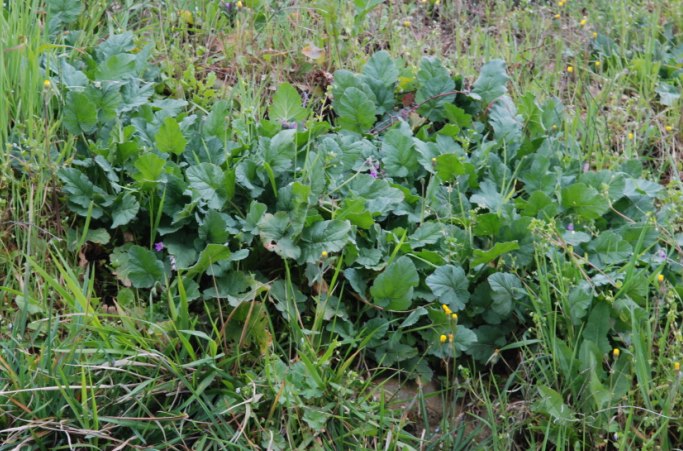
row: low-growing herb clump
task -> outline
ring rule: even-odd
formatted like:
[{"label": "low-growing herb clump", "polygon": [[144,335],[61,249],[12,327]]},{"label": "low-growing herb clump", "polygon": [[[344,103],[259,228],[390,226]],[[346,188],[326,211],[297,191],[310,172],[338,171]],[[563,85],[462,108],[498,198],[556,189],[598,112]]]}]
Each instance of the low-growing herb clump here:
[{"label": "low-growing herb clump", "polygon": [[[563,107],[555,98],[541,102],[529,93],[514,101],[507,94],[508,77],[502,60],[487,62],[471,86],[449,73],[436,58],[424,58],[415,74],[382,51],[374,54],[360,73],[337,70],[332,88],[333,124],[315,119],[291,84],[278,86],[265,120],[231,120],[231,102],[219,100],[206,115],[180,100],[157,98],[144,52],[134,53],[132,34],[112,36],[94,51],[89,67],[62,61],[55,79],[65,89],[65,129],[78,138],[79,151],[71,167],[58,172],[69,208],[86,219],[92,233],[111,251],[110,265],[120,285],[108,287],[114,298],[130,288],[165,292],[174,309],[201,302],[238,308],[252,301],[264,301],[287,322],[299,321],[302,330],[342,339],[353,348],[362,336],[370,356],[379,365],[399,367],[428,378],[441,360],[464,354],[483,364],[492,361],[506,345],[521,338],[537,301],[527,294],[540,288],[528,277],[549,261],[575,268],[569,291],[570,304],[559,306],[575,323],[602,324],[599,333],[588,327],[598,360],[617,344],[631,340],[625,328],[630,312],[641,309],[657,287],[652,278],[662,270],[676,285],[680,281],[666,269],[669,250],[661,245],[663,228],[677,213],[671,209],[658,209],[658,200],[667,195],[663,187],[644,178],[639,161],[626,161],[611,168],[592,168],[563,132]],[[269,334],[255,334],[262,348],[268,345]],[[624,267],[631,269],[626,285]]]}]

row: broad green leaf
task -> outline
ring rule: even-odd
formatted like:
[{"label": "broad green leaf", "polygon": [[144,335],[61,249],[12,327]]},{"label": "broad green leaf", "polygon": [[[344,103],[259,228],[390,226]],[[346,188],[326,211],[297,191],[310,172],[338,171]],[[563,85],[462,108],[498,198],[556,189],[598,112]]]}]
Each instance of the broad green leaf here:
[{"label": "broad green leaf", "polygon": [[356,197],[365,199],[367,211],[381,215],[390,211],[403,201],[405,195],[398,189],[391,187],[387,181],[379,179],[375,179],[367,174],[360,174],[349,183],[349,191]]},{"label": "broad green leaf", "polygon": [[109,57],[103,62],[98,65],[95,74],[95,79],[101,81],[118,81],[135,75],[136,71],[136,56],[132,54],[117,54]]},{"label": "broad green leaf", "polygon": [[506,85],[509,79],[506,71],[505,62],[502,60],[492,60],[484,65],[480,70],[480,74],[473,86],[472,92],[478,95],[481,99],[482,104],[485,106],[491,103],[491,102],[507,93],[507,89]]},{"label": "broad green leaf", "polygon": [[349,221],[333,220],[327,221],[320,221],[304,229],[301,236],[302,260],[308,263],[313,263],[319,261],[323,251],[330,253],[341,251],[346,245],[353,240],[351,226]]},{"label": "broad green leaf", "polygon": [[436,161],[435,162],[434,167],[439,178],[445,182],[453,182],[459,176],[470,174],[474,174],[475,170],[474,166],[469,163],[463,163],[458,155],[451,153],[449,154],[443,154],[435,157]]},{"label": "broad green leaf", "polygon": [[617,233],[608,230],[602,233],[588,245],[589,258],[592,263],[601,268],[613,264],[622,264],[628,261],[631,257],[633,253],[633,247]]},{"label": "broad green leaf", "polygon": [[150,250],[137,245],[132,245],[126,250],[113,252],[111,256],[111,261],[112,265],[115,269],[116,276],[127,286],[131,285],[136,288],[151,288],[156,282],[164,283],[164,268],[163,264],[157,257],[155,253]]},{"label": "broad green leaf", "polygon": [[517,241],[513,241],[509,242],[497,242],[491,249],[484,251],[479,249],[475,249],[472,261],[472,266],[476,266],[482,264],[486,264],[494,260],[504,254],[519,249],[520,247]]},{"label": "broad green leaf", "polygon": [[131,52],[135,47],[135,41],[134,43],[135,36],[132,31],[128,31],[121,34],[112,34],[103,42],[97,46],[96,51],[99,60],[105,60],[109,57],[118,54]]},{"label": "broad green leaf", "polygon": [[586,281],[582,281],[579,285],[572,288],[568,295],[568,300],[570,308],[569,314],[574,325],[580,325],[582,319],[586,316],[588,308],[589,308],[593,300],[592,288]]},{"label": "broad green leaf", "polygon": [[111,122],[116,119],[118,112],[123,100],[118,87],[114,86],[98,89],[90,86],[86,91],[90,99],[95,105],[98,112],[98,120],[103,123]]},{"label": "broad green leaf", "polygon": [[262,138],[259,143],[259,147],[262,152],[265,162],[269,164],[276,176],[290,168],[294,163],[296,156],[296,130],[289,129],[280,131],[270,139]]},{"label": "broad green leaf", "polygon": [[655,90],[660,97],[660,103],[665,106],[673,106],[677,100],[681,98],[681,88],[668,83],[663,82],[659,82]]},{"label": "broad green leaf", "polygon": [[412,135],[410,128],[407,123],[401,121],[401,127],[393,129],[387,132],[382,142],[382,160],[384,164],[384,171],[391,177],[406,177],[413,174],[419,169],[418,158],[418,154],[414,149]]},{"label": "broad green leaf", "polygon": [[127,224],[135,218],[139,210],[140,206],[134,195],[130,191],[118,196],[112,205],[111,208],[112,223],[110,227],[111,229]]},{"label": "broad green leaf", "polygon": [[608,334],[610,329],[610,306],[605,302],[597,302],[594,305],[590,313],[583,332],[583,338],[596,344],[601,353],[607,353],[611,348],[608,338]]},{"label": "broad green leaf", "polygon": [[158,156],[152,153],[146,153],[137,159],[134,165],[138,172],[133,175],[134,179],[140,184],[141,188],[147,190],[154,189],[157,183],[159,182],[164,171],[165,160]]},{"label": "broad green leaf", "polygon": [[454,337],[454,344],[456,349],[461,352],[468,352],[472,346],[474,344],[478,342],[478,338],[475,332],[468,328],[462,325],[458,325],[455,332]]},{"label": "broad green leaf", "polygon": [[294,259],[298,259],[301,254],[301,248],[296,245],[291,235],[291,224],[289,216],[287,212],[280,211],[273,214],[267,213],[263,215],[258,224],[261,240],[266,248],[273,251],[284,258]]},{"label": "broad green leaf", "polygon": [[103,228],[99,228],[97,229],[89,229],[86,234],[86,238],[85,241],[103,245],[110,243],[111,237],[107,230]]},{"label": "broad green leaf", "polygon": [[215,164],[203,162],[189,167],[186,172],[186,176],[191,188],[196,194],[198,199],[204,201],[209,208],[220,210],[228,199],[224,174],[221,168]]},{"label": "broad green leaf", "polygon": [[367,62],[363,69],[363,73],[366,77],[379,82],[386,86],[392,86],[397,82],[399,73],[393,60],[387,51],[378,51]]},{"label": "broad green leaf", "polygon": [[475,236],[493,236],[497,235],[500,229],[503,225],[504,220],[498,215],[494,213],[484,213],[476,216],[476,223],[473,231]]},{"label": "broad green leaf", "polygon": [[69,92],[67,95],[62,120],[67,130],[73,134],[90,133],[94,131],[98,121],[97,105],[92,101],[88,95],[82,92]]},{"label": "broad green leaf", "polygon": [[414,233],[409,236],[409,242],[413,250],[423,247],[430,244],[434,244],[447,235],[443,224],[430,221],[422,224],[416,229]]},{"label": "broad green leaf", "polygon": [[538,391],[540,396],[539,405],[541,411],[551,416],[561,423],[565,423],[573,421],[575,419],[575,415],[571,408],[566,404],[564,402],[561,395],[553,389],[543,385],[538,385]]},{"label": "broad green leaf", "polygon": [[416,93],[415,102],[423,105],[419,108],[418,112],[432,121],[441,121],[445,117],[443,111],[444,105],[453,102],[455,95],[446,95],[455,89],[455,83],[448,72],[437,58],[430,57],[426,57],[421,60],[420,68],[417,74],[417,79],[419,83],[419,87]]},{"label": "broad green leaf", "polygon": [[526,294],[519,280],[515,275],[507,273],[494,273],[487,278],[488,282],[491,288],[491,297],[493,301],[491,305],[493,311],[503,317],[509,315],[513,307],[513,301],[522,299]]},{"label": "broad green leaf", "polygon": [[210,243],[223,244],[227,242],[230,235],[228,230],[230,218],[227,214],[214,210],[210,210],[204,218],[204,220],[199,229],[199,234],[200,238],[205,239]]},{"label": "broad green leaf", "polygon": [[345,198],[341,208],[335,213],[335,218],[339,220],[347,220],[352,224],[364,229],[370,229],[374,223],[373,215],[365,208],[366,201],[361,198],[350,197],[352,198]]},{"label": "broad green leaf", "polygon": [[337,105],[338,122],[341,128],[359,133],[365,133],[375,124],[375,103],[368,97],[366,93],[355,87],[350,87],[344,91]]},{"label": "broad green leaf", "polygon": [[606,213],[609,209],[609,201],[595,189],[583,183],[575,183],[562,190],[562,195],[561,204],[565,209],[570,209],[579,216],[589,220],[597,219]]},{"label": "broad green leaf", "polygon": [[204,250],[202,250],[196,263],[186,270],[185,277],[192,277],[199,274],[203,274],[210,266],[221,261],[230,258],[231,253],[228,247],[222,244],[213,244],[208,244]]},{"label": "broad green leaf", "polygon": [[295,88],[290,83],[281,83],[273,96],[273,99],[268,111],[268,116],[270,120],[277,121],[296,122],[306,120],[309,111],[302,107],[302,101],[301,97]]},{"label": "broad green leaf", "polygon": [[522,117],[518,115],[516,107],[509,96],[503,96],[490,107],[488,118],[491,126],[494,132],[494,138],[507,146],[508,152],[511,152],[511,148],[515,150],[519,147],[522,136]]},{"label": "broad green leaf", "polygon": [[387,267],[375,280],[370,290],[373,302],[382,307],[392,310],[405,310],[409,308],[412,302],[414,288],[419,284],[419,276],[412,260],[408,257],[402,256]]},{"label": "broad green leaf", "polygon": [[469,299],[470,295],[468,290],[469,284],[467,277],[464,271],[461,267],[452,265],[445,265],[436,269],[431,275],[426,278],[426,284],[438,298],[439,303],[448,305],[454,311],[459,311],[464,309]]},{"label": "broad green leaf", "polygon": [[202,129],[204,136],[212,136],[221,140],[225,139],[229,130],[229,125],[226,120],[228,116],[230,108],[227,100],[220,100],[215,103],[212,108],[210,113],[205,118]]},{"label": "broad green leaf", "polygon": [[92,202],[93,206],[92,210],[90,214],[96,219],[102,216],[103,210],[97,204],[103,199],[106,194],[102,189],[92,183],[88,177],[79,170],[75,168],[63,168],[58,171],[58,176],[63,184],[63,191],[68,194],[68,201],[72,210],[76,211],[80,215],[85,217],[88,213]]},{"label": "broad green leaf", "polygon": [[155,142],[157,147],[161,152],[168,153],[172,153],[179,156],[185,149],[187,141],[183,135],[179,125],[175,119],[171,117],[166,117],[155,136]]},{"label": "broad green leaf", "polygon": [[401,328],[405,328],[409,327],[413,325],[423,316],[427,315],[428,313],[427,309],[423,307],[418,307],[412,312],[408,316],[399,326]]},{"label": "broad green leaf", "polygon": [[502,207],[505,203],[505,200],[499,191],[496,185],[492,180],[487,179],[480,183],[480,187],[479,191],[471,196],[470,200],[471,202],[489,210],[494,213],[499,213]]}]

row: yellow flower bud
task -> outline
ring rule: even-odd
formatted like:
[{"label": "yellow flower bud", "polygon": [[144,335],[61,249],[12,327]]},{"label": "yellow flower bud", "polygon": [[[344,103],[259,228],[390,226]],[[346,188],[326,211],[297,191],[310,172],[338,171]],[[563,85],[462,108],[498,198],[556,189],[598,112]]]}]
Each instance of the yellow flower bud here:
[{"label": "yellow flower bud", "polygon": [[322,251],[321,256],[323,258],[327,258],[329,254],[328,253],[327,251]]},{"label": "yellow flower bud", "polygon": [[594,63],[596,67],[600,67],[601,66],[601,62],[599,61],[597,61]]},{"label": "yellow flower bud", "polygon": [[634,134],[631,132],[629,132],[627,136],[629,140],[633,140],[634,138]]},{"label": "yellow flower bud", "polygon": [[49,79],[45,79],[43,83],[44,90],[45,89],[50,89],[51,87],[51,81]]},{"label": "yellow flower bud", "polygon": [[566,69],[568,73],[573,73],[574,69],[573,66],[570,65],[566,67],[568,68]]},{"label": "yellow flower bud", "polygon": [[403,23],[403,26],[406,27],[410,27],[411,25],[411,21],[407,20],[406,19]]},{"label": "yellow flower bud", "polygon": [[448,338],[447,336],[442,334],[441,336],[440,334],[440,341],[442,344],[446,342]]},{"label": "yellow flower bud", "polygon": [[242,2],[241,1],[237,1],[236,6],[238,8],[242,8],[243,6]]},{"label": "yellow flower bud", "polygon": [[598,37],[598,33],[597,32],[593,32],[592,35],[593,39],[596,39]]},{"label": "yellow flower bud", "polygon": [[585,26],[587,24],[587,20],[588,19],[584,18],[580,21],[580,25],[583,26]]},{"label": "yellow flower bud", "polygon": [[452,312],[451,317],[454,321],[457,321],[458,320],[458,316],[457,313],[453,313]]},{"label": "yellow flower bud", "polygon": [[667,125],[666,127],[665,125],[665,129],[668,133],[669,132],[673,131],[673,127],[671,125]]},{"label": "yellow flower bud", "polygon": [[657,279],[659,283],[662,283],[664,281],[664,277],[663,274],[658,274]]},{"label": "yellow flower bud", "polygon": [[680,362],[676,361],[673,365],[674,371],[679,372],[681,367]]},{"label": "yellow flower bud", "polygon": [[191,11],[187,10],[181,10],[179,14],[182,21],[189,25],[193,25],[194,23],[193,15],[192,15]]},{"label": "yellow flower bud", "polygon": [[615,359],[619,357],[620,353],[620,349],[618,348],[614,348],[612,352],[612,354]]},{"label": "yellow flower bud", "polygon": [[559,13],[555,15],[554,18],[556,19],[560,19],[561,17],[561,16]]},{"label": "yellow flower bud", "polygon": [[442,308],[444,312],[448,315],[449,315],[453,312],[452,311],[447,304],[442,304]]}]

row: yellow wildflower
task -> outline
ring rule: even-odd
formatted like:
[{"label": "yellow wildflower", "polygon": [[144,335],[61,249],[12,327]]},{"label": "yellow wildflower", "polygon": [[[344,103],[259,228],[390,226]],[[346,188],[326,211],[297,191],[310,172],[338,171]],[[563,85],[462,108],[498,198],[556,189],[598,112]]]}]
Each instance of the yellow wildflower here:
[{"label": "yellow wildflower", "polygon": [[597,61],[593,64],[595,64],[595,67],[599,67],[601,66],[601,62],[599,61]]},{"label": "yellow wildflower", "polygon": [[634,138],[634,134],[631,132],[629,132],[627,136],[629,140],[633,140]]},{"label": "yellow wildflower", "polygon": [[662,283],[664,281],[664,277],[663,274],[658,274],[657,279],[659,283]]},{"label": "yellow wildflower", "polygon": [[440,334],[440,341],[442,344],[446,342],[448,338],[447,336],[442,334],[441,336]]},{"label": "yellow wildflower", "polygon": [[585,26],[587,23],[587,18],[584,17],[580,22],[580,26]]},{"label": "yellow wildflower", "polygon": [[561,17],[561,16],[559,13],[555,15],[554,18],[556,19],[560,19]]},{"label": "yellow wildflower", "polygon": [[193,25],[194,23],[194,19],[192,13],[188,10],[181,10],[179,14],[182,21],[189,25]]},{"label": "yellow wildflower", "polygon": [[592,35],[593,39],[596,39],[598,37],[598,33],[597,32],[593,32]]},{"label": "yellow wildflower", "polygon": [[242,2],[241,1],[237,1],[236,6],[238,8],[242,8],[243,6]]},{"label": "yellow wildflower", "polygon": [[612,354],[615,359],[619,357],[620,353],[620,349],[618,348],[614,348],[612,352]]},{"label": "yellow wildflower", "polygon": [[679,372],[681,367],[680,362],[676,361],[673,365],[674,371]]},{"label": "yellow wildflower", "polygon": [[43,87],[46,89],[50,89],[51,87],[51,81],[49,79],[45,79],[43,83]]},{"label": "yellow wildflower", "polygon": [[568,73],[573,73],[574,69],[573,66],[569,65],[566,69]]},{"label": "yellow wildflower", "polygon": [[406,27],[410,27],[411,25],[411,21],[407,20],[406,19],[403,23],[403,26]]},{"label": "yellow wildflower", "polygon": [[327,251],[322,251],[321,256],[323,258],[327,258],[329,254],[328,253]]},{"label": "yellow wildflower", "polygon": [[452,319],[456,321],[458,320],[458,316],[457,313],[452,313],[451,316]]},{"label": "yellow wildflower", "polygon": [[452,314],[452,310],[450,309],[448,305],[444,304],[442,304],[442,308],[444,312],[448,315],[450,315]]},{"label": "yellow wildflower", "polygon": [[665,129],[668,133],[669,132],[673,131],[673,127],[671,125],[667,125],[666,127],[665,125]]}]

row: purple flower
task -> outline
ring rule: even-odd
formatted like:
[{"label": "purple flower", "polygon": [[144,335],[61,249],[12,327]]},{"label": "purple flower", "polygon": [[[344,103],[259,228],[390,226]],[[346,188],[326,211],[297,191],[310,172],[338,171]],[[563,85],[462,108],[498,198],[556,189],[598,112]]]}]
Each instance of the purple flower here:
[{"label": "purple flower", "polygon": [[666,251],[663,249],[659,249],[658,253],[658,257],[662,260],[665,260],[667,257]]},{"label": "purple flower", "polygon": [[568,231],[572,232],[574,231],[574,227],[573,223],[571,223],[567,225],[566,228]]},{"label": "purple flower", "polygon": [[375,164],[372,159],[372,158],[367,159],[367,163],[370,167],[370,176],[375,179],[379,178],[379,173],[380,167],[379,163]]},{"label": "purple flower", "polygon": [[154,250],[157,252],[161,252],[163,249],[164,251],[165,246],[163,242],[158,242],[154,244]]}]

